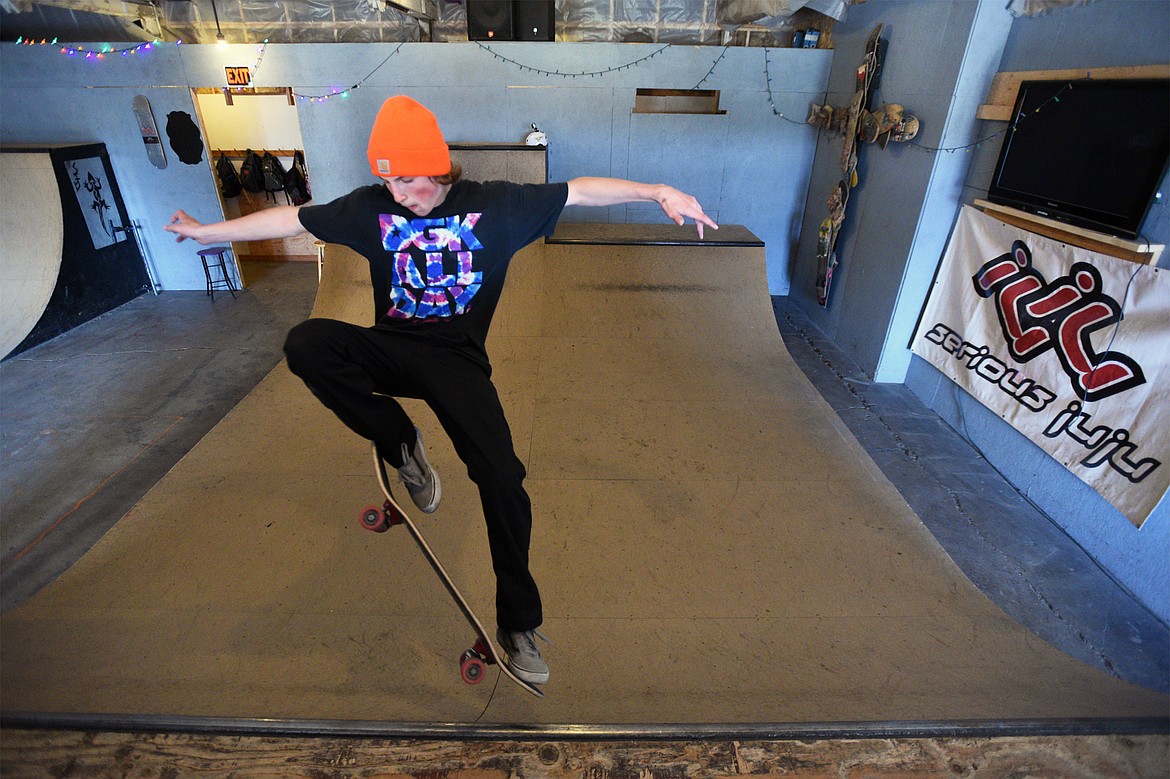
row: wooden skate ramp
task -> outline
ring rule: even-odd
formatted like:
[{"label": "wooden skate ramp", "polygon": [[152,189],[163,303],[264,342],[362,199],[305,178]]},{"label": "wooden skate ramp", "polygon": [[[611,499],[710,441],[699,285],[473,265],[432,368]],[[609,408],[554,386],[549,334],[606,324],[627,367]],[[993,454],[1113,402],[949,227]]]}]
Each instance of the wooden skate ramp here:
[{"label": "wooden skate ramp", "polygon": [[[536,700],[490,671],[484,684],[467,687],[458,677],[457,658],[473,636],[402,528],[375,535],[358,527],[358,510],[379,500],[366,445],[343,428],[282,365],[276,369],[88,554],[53,585],[3,617],[1,634],[3,711],[436,723],[759,723],[1165,717],[1167,697],[1114,679],[1064,656],[1006,617],[970,584],[786,355],[766,294],[762,247],[533,246],[517,258],[489,346],[518,451],[527,464],[536,521],[531,565],[544,593],[552,679],[545,700]],[[493,623],[493,585],[478,498],[429,410],[411,403],[444,483],[444,503],[420,526],[485,621]],[[366,263],[346,250],[329,247],[316,314],[367,323],[371,315]]]},{"label": "wooden skate ramp", "polygon": [[4,357],[24,341],[46,310],[59,275],[62,257],[64,221],[60,195],[50,154],[43,152],[0,153],[0,180],[21,182],[19,186],[4,187],[0,194],[0,312],[0,358]]}]

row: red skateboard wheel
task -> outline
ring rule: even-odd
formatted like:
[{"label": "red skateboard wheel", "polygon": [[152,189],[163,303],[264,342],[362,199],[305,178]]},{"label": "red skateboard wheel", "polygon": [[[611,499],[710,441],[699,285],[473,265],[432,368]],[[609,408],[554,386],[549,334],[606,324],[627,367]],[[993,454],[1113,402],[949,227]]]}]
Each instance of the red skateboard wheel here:
[{"label": "red skateboard wheel", "polygon": [[462,656],[460,665],[461,675],[464,682],[468,684],[478,684],[482,681],[486,668],[483,659],[470,650]]},{"label": "red skateboard wheel", "polygon": [[384,511],[380,508],[375,506],[371,506],[362,510],[360,514],[359,519],[361,526],[366,529],[375,532],[385,532],[390,526]]}]

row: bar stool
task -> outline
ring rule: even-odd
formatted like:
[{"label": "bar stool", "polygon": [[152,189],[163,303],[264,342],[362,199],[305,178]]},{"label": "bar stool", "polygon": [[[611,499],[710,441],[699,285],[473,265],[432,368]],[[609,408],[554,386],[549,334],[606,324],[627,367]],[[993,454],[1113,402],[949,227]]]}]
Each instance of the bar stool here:
[{"label": "bar stool", "polygon": [[[219,288],[227,288],[235,300],[236,294],[236,289],[227,270],[224,258],[224,253],[232,251],[230,246],[219,246],[202,249],[197,252],[201,259],[207,284],[207,294],[214,300],[214,289]],[[213,278],[212,270],[217,270],[219,278]]]}]

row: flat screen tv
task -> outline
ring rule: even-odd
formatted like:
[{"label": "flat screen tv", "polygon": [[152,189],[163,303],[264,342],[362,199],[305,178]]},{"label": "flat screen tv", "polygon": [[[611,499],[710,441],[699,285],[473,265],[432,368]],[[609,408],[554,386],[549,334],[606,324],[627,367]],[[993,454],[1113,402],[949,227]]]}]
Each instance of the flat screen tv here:
[{"label": "flat screen tv", "polygon": [[1125,238],[1136,238],[1165,173],[1170,155],[1170,79],[1105,80],[1066,80],[1022,82],[1013,112],[1014,129],[1007,129],[988,195],[990,201],[1066,223]]}]

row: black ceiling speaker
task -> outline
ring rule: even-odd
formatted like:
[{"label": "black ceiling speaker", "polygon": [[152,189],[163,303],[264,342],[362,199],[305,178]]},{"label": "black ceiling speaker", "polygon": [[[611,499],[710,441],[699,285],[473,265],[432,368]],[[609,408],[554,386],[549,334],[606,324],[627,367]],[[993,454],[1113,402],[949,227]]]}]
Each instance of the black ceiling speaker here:
[{"label": "black ceiling speaker", "polygon": [[466,0],[466,12],[468,33],[468,40],[473,41],[514,40],[513,23],[513,0]]},{"label": "black ceiling speaker", "polygon": [[541,41],[550,42],[555,41],[555,0],[514,0],[513,8],[515,36],[517,41]]}]

